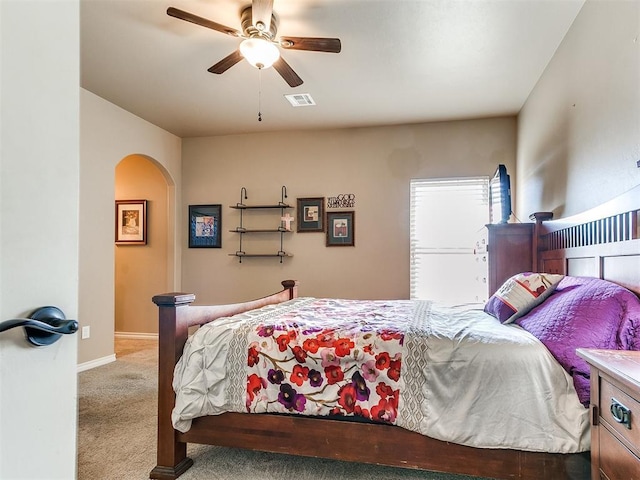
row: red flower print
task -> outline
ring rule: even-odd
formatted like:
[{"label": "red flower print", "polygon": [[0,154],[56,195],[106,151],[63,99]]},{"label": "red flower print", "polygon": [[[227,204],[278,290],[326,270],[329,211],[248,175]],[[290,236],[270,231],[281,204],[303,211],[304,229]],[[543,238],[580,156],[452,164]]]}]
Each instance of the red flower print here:
[{"label": "red flower print", "polygon": [[300,346],[296,346],[292,349],[294,355],[296,359],[299,363],[304,363],[307,356],[307,354]]},{"label": "red flower print", "polygon": [[266,382],[262,379],[256,374],[251,374],[247,380],[247,393],[250,403],[260,391],[262,387],[266,387]]},{"label": "red flower print", "polygon": [[340,367],[331,365],[325,368],[325,376],[327,377],[327,381],[329,385],[336,384],[344,379],[344,373]]},{"label": "red flower print", "polygon": [[276,340],[278,344],[279,348],[280,351],[283,352],[287,350],[289,342],[290,342],[290,337],[286,334],[284,334],[277,337]]},{"label": "red flower print", "polygon": [[346,384],[339,389],[338,394],[339,395],[338,404],[348,413],[353,413],[356,402],[356,390],[353,384]]},{"label": "red flower print", "polygon": [[387,398],[388,396],[392,396],[394,392],[392,388],[384,383],[383,381],[376,386],[376,393],[382,398]]},{"label": "red flower print", "polygon": [[393,330],[382,330],[379,334],[380,338],[385,341],[387,341],[395,339],[402,339],[404,335],[401,333],[397,331]]},{"label": "red flower print", "polygon": [[375,360],[376,358],[376,368],[380,370],[383,370],[389,367],[390,361],[391,361],[388,352],[381,352],[380,354],[376,355]]},{"label": "red flower print", "polygon": [[301,386],[308,379],[309,369],[308,367],[296,364],[293,368],[290,378],[291,381],[299,386]]},{"label": "red flower print", "polygon": [[358,405],[357,404],[354,408],[354,412],[353,412],[355,416],[358,416],[366,418],[370,418],[370,414],[368,410],[367,409],[363,409]]},{"label": "red flower print", "polygon": [[335,354],[339,357],[343,357],[349,354],[352,347],[354,347],[354,343],[350,339],[346,338],[340,338],[335,341],[333,345],[335,348]]},{"label": "red flower print", "polygon": [[389,368],[387,372],[388,377],[392,380],[397,381],[395,382],[399,381],[400,375],[401,365],[401,361],[399,360],[394,360],[390,362]]},{"label": "red flower print", "polygon": [[397,416],[397,408],[390,402],[384,399],[381,399],[378,404],[371,408],[371,419],[377,421],[388,423],[394,423]]},{"label": "red flower print", "polygon": [[363,349],[364,352],[368,354],[373,354],[373,348],[372,344],[367,344]]},{"label": "red flower print", "polygon": [[259,359],[259,355],[258,350],[254,347],[250,347],[248,353],[248,367],[252,367],[258,363]]},{"label": "red flower print", "polygon": [[387,398],[388,402],[397,410],[398,409],[399,399],[399,390],[394,390],[392,395]]},{"label": "red flower print", "polygon": [[295,330],[291,330],[286,334],[289,336],[290,340],[295,340],[297,337],[297,332]]},{"label": "red flower print", "polygon": [[317,335],[316,340],[317,338],[318,345],[321,347],[331,347],[334,341],[334,334],[333,330],[326,330]]},{"label": "red flower print", "polygon": [[303,346],[304,350],[310,353],[317,353],[319,346],[317,339],[309,338],[303,342]]}]

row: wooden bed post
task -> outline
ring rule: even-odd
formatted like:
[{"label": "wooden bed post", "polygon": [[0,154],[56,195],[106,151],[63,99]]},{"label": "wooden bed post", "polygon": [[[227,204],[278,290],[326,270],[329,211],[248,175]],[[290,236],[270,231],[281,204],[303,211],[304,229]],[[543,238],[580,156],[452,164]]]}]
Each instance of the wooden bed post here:
[{"label": "wooden bed post", "polygon": [[281,282],[281,283],[284,289],[289,291],[289,300],[291,300],[298,297],[298,286],[299,282],[296,280],[285,280]]},{"label": "wooden bed post", "polygon": [[171,420],[171,415],[175,402],[175,394],[172,387],[174,366],[181,355],[188,336],[188,316],[186,311],[191,303],[195,300],[195,294],[169,293],[161,295],[154,296],[152,300],[159,308],[159,327],[158,404],[158,424],[157,465],[150,473],[150,479],[175,479],[192,466],[193,461],[186,456],[186,443],[178,441],[176,432],[173,427]]},{"label": "wooden bed post", "polygon": [[553,212],[536,212],[531,214],[529,218],[535,221],[533,236],[533,246],[532,250],[533,256],[533,270],[540,273],[543,269],[539,257],[539,252],[543,249],[544,245],[541,244],[541,237],[542,233],[541,228],[543,222],[553,219]]}]

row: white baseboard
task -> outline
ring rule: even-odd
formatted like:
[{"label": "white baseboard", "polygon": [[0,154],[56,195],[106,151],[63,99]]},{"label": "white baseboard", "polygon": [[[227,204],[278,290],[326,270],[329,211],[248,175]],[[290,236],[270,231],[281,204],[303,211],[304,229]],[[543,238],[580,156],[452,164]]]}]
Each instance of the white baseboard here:
[{"label": "white baseboard", "polygon": [[[106,356],[80,364],[78,364],[77,369],[78,373],[116,361],[116,354]],[[114,336],[123,339],[137,339],[158,340],[158,333],[119,332],[115,332]]]},{"label": "white baseboard", "polygon": [[100,366],[116,361],[116,357],[115,354],[110,355],[93,360],[79,364],[78,363],[77,369],[78,373]]},{"label": "white baseboard", "polygon": [[136,339],[141,339],[158,340],[158,333],[149,333],[127,332],[115,332],[114,336],[119,338]]}]

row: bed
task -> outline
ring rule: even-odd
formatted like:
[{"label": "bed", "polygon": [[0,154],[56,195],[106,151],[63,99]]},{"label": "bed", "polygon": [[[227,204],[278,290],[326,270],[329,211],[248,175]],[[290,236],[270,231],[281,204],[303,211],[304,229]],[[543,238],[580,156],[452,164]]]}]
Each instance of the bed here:
[{"label": "bed", "polygon": [[[282,281],[283,290],[273,295],[249,302],[230,305],[206,306],[192,305],[196,297],[192,294],[176,293],[154,296],[153,301],[159,306],[159,369],[157,466],[151,471],[150,478],[162,479],[177,478],[193,464],[186,454],[187,443],[195,443],[245,448],[297,455],[302,455],[506,479],[589,478],[589,454],[577,447],[574,453],[552,453],[524,448],[482,448],[431,437],[400,426],[377,422],[358,422],[272,413],[249,414],[236,411],[190,419],[188,428],[175,429],[171,419],[177,398],[173,388],[175,367],[180,362],[191,327],[205,325],[215,320],[299,300],[297,281]],[[534,214],[534,259],[538,271],[560,278],[541,302],[529,308],[529,312],[513,319],[524,330],[536,332],[550,349],[554,348],[552,338],[544,338],[545,329],[532,313],[545,310],[548,304],[565,311],[559,299],[569,298],[586,285],[590,288],[591,282],[572,279],[602,279],[640,294],[640,186],[589,213],[575,218],[551,221],[548,213]],[[612,348],[638,349],[633,318],[625,325],[625,340],[612,344]],[[574,384],[577,393],[585,384],[577,374],[569,377],[579,379]],[[563,360],[573,361],[572,351],[560,351]],[[504,312],[494,305],[492,313],[499,318]],[[624,302],[638,301],[633,295]]]}]

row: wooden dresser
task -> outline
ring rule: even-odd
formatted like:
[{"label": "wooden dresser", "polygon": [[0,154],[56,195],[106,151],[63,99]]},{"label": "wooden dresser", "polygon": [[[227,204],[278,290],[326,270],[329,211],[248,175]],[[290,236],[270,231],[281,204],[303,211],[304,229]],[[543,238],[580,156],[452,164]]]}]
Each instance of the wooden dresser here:
[{"label": "wooden dresser", "polygon": [[478,280],[486,284],[486,298],[478,299],[485,302],[509,277],[522,272],[533,271],[533,239],[534,223],[511,223],[507,224],[488,224],[480,232],[475,248],[476,261],[480,270]]},{"label": "wooden dresser", "polygon": [[640,351],[619,351],[584,349],[578,349],[577,354],[588,362],[591,368],[591,420],[592,426],[591,435],[592,445],[591,450],[592,480],[602,479],[609,480],[640,480]]}]

